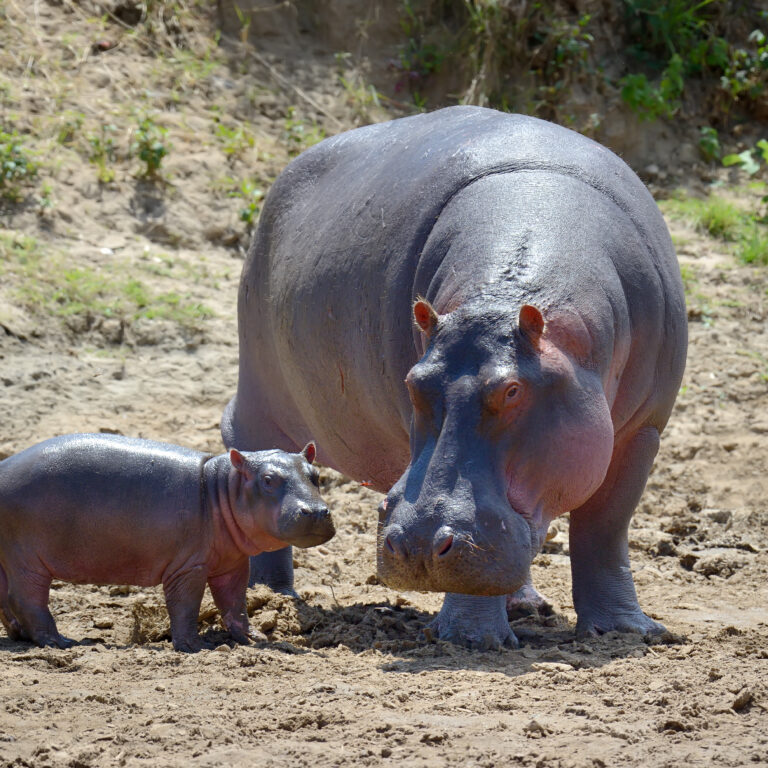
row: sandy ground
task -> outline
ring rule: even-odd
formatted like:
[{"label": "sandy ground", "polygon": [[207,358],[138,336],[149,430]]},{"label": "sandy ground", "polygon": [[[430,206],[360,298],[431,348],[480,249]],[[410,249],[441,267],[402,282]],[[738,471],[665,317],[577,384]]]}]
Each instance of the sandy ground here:
[{"label": "sandy ground", "polygon": [[[270,642],[231,648],[209,601],[202,606],[201,629],[214,648],[189,657],[171,650],[160,590],[54,584],[50,603],[62,633],[79,641],[71,650],[36,649],[0,635],[0,766],[375,765],[392,761],[408,765],[652,766],[768,764],[768,610],[768,353],[766,271],[739,265],[724,245],[670,221],[688,283],[691,342],[687,374],[651,478],[630,531],[631,557],[642,606],[671,632],[659,641],[612,633],[588,642],[575,640],[565,518],[533,567],[534,582],[556,607],[555,616],[514,619],[522,649],[480,653],[420,638],[420,630],[440,606],[440,595],[392,592],[375,580],[375,534],[377,494],[326,469],[322,487],[336,517],[338,535],[325,546],[295,553],[299,604],[261,588],[248,595],[252,622]],[[27,19],[20,3],[6,3],[1,50],[7,115],[12,105],[19,129],[33,132],[47,157],[54,209],[42,213],[30,202],[4,211],[0,233],[7,244],[34,235],[43,254],[37,274],[20,269],[17,250],[6,246],[0,290],[0,458],[57,433],[109,430],[219,451],[218,418],[236,383],[236,289],[246,234],[237,217],[238,203],[216,189],[216,179],[250,172],[268,183],[293,151],[288,109],[297,97],[260,70],[234,74],[220,61],[203,75],[169,56],[163,63],[126,37],[110,59],[79,56],[97,36],[120,36],[114,25],[90,21],[75,6],[34,4],[39,16]],[[115,160],[116,181],[101,186],[81,149],[56,143],[53,137],[68,110],[85,113],[84,133],[100,113],[121,124],[127,97],[157,111],[180,80],[175,109],[159,112],[173,142],[162,185],[143,183],[127,158]],[[173,290],[214,313],[192,322],[91,312],[56,313],[55,304],[30,300],[29,284],[62,264],[112,275],[136,274],[157,292]],[[323,73],[306,70],[302,87],[347,127],[354,123],[347,92]],[[257,141],[232,159],[215,137],[216,118],[225,113],[251,128]],[[21,51],[31,36],[38,54],[31,65]],[[306,113],[306,126],[322,125],[323,113]],[[236,108],[251,93],[247,115]]]}]

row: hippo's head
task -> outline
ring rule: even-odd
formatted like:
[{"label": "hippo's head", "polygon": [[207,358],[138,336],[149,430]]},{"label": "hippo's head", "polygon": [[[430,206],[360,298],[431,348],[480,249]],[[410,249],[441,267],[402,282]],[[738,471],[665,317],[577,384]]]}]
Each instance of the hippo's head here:
[{"label": "hippo's head", "polygon": [[264,549],[274,549],[276,544],[310,547],[320,545],[334,536],[335,530],[329,510],[318,491],[319,475],[313,464],[316,453],[315,443],[309,443],[299,454],[291,454],[278,450],[243,453],[235,449],[229,450],[231,464],[242,479],[238,485],[240,498],[235,505],[236,514],[241,518],[237,523],[242,529],[255,531],[249,538],[253,541],[261,541]]},{"label": "hippo's head", "polygon": [[411,401],[410,464],[380,506],[378,564],[381,580],[395,588],[486,595],[511,593],[523,584],[530,564],[544,540],[551,519],[580,505],[599,487],[607,471],[613,447],[613,426],[599,373],[578,361],[589,338],[582,324],[574,335],[554,318],[546,321],[540,310],[527,304],[510,315],[508,309],[478,302],[439,316],[427,301],[418,300],[413,311],[427,344],[424,356],[409,372],[406,381]]}]

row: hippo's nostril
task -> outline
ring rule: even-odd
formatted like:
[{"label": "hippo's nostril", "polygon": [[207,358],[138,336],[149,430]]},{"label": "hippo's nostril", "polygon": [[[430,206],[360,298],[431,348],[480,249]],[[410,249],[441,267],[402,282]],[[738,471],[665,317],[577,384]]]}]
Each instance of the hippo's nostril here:
[{"label": "hippo's nostril", "polygon": [[396,554],[396,551],[389,536],[387,536],[385,541],[385,545],[388,551],[392,554]]},{"label": "hippo's nostril", "polygon": [[453,534],[447,536],[441,541],[436,544],[435,550],[438,557],[442,556],[448,553],[452,546],[454,541]]}]

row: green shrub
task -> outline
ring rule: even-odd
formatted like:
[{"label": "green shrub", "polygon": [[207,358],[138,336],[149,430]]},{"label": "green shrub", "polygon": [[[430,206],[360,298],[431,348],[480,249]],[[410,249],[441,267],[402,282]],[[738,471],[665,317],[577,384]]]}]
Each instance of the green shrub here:
[{"label": "green shrub", "polygon": [[37,175],[37,165],[32,159],[22,143],[22,139],[16,131],[9,133],[0,129],[0,198],[16,203],[22,197],[21,188]]},{"label": "green shrub", "polygon": [[158,175],[163,159],[168,153],[169,147],[165,142],[165,138],[168,132],[166,128],[159,125],[150,117],[146,117],[139,121],[131,148],[131,154],[138,157],[145,165],[142,175],[148,178],[154,178]]}]

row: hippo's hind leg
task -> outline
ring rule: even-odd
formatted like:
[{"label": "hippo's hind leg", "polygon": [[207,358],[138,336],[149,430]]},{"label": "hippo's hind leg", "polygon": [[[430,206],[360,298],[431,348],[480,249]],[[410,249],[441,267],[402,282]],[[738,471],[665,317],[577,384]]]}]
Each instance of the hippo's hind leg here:
[{"label": "hippo's hind leg", "polygon": [[611,464],[603,484],[583,506],[571,513],[570,532],[570,553],[572,570],[574,607],[577,613],[577,634],[581,636],[597,634],[613,630],[646,634],[660,634],[665,628],[644,614],[638,603],[628,558],[628,528],[631,517],[643,491],[659,445],[659,433],[655,427],[644,427],[615,449]]},{"label": "hippo's hind leg", "polygon": [[[16,569],[9,569],[7,604],[11,616],[15,619],[16,624],[11,623],[11,627],[18,626],[18,638],[31,641],[42,647],[51,646],[64,649],[72,646],[74,641],[64,637],[58,632],[54,619],[48,608],[48,603],[51,580],[50,576],[25,571],[21,576]],[[5,614],[5,602],[2,609]]]},{"label": "hippo's hind leg", "polygon": [[250,569],[248,586],[252,587],[256,584],[264,584],[268,586],[274,591],[289,596],[299,598],[294,588],[293,548],[290,546],[285,548],[271,552],[267,552],[250,558]]},{"label": "hippo's hind leg", "polygon": [[9,599],[7,578],[4,570],[0,564],[0,621],[4,627],[10,639],[14,641],[30,639],[25,636],[21,625],[15,616],[11,608]]}]

